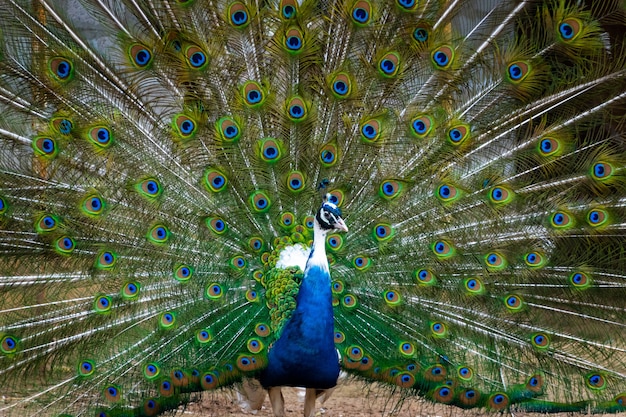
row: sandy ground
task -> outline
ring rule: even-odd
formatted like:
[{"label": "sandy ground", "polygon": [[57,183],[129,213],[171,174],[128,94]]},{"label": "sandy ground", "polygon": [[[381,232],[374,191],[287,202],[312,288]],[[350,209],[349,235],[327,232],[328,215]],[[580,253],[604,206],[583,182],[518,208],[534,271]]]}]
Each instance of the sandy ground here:
[{"label": "sandy ground", "polygon": [[[413,398],[402,402],[400,397],[392,393],[387,389],[366,387],[363,383],[355,382],[350,382],[339,386],[323,404],[318,398],[316,405],[316,416],[335,417],[393,416],[398,417],[440,417],[456,415],[460,410],[449,410],[444,407],[438,406]],[[225,390],[214,393],[204,393],[202,401],[189,406],[186,410],[180,412],[177,417],[191,416],[214,417],[232,416],[237,417],[253,417],[253,413],[242,410],[237,399],[237,393],[233,390]],[[285,417],[303,417],[303,406],[304,392],[294,388],[283,388],[283,393],[285,400]],[[267,396],[262,409],[255,414],[260,417],[273,417],[269,400]],[[480,414],[463,412],[462,415],[475,416]]]},{"label": "sandy ground", "polygon": [[[392,417],[450,417],[503,416],[498,413],[490,413],[483,410],[462,410],[456,407],[437,405],[413,397],[402,401],[400,395],[393,393],[387,389],[367,386],[359,382],[350,381],[339,386],[323,405],[318,399],[315,417],[367,417],[371,416]],[[238,403],[236,392],[231,389],[212,393],[204,393],[202,401],[193,404],[178,413],[176,417],[251,417],[255,414],[243,411]],[[285,417],[303,417],[303,394],[299,398],[298,391],[294,388],[283,388],[283,394],[285,398]],[[263,407],[255,416],[268,417],[273,416],[267,396]],[[540,416],[540,414],[528,413],[505,413],[510,417]],[[607,414],[603,416],[626,417],[626,412],[617,414]],[[572,414],[553,414],[549,417],[559,417],[572,416]]]}]

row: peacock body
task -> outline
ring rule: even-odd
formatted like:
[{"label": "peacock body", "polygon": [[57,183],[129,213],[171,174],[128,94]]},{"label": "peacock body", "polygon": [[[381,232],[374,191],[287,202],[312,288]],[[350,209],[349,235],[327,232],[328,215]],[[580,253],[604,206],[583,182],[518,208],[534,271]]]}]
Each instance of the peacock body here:
[{"label": "peacock body", "polygon": [[305,386],[312,392],[334,386],[340,368],[352,376],[453,407],[546,412],[618,412],[626,410],[626,175],[626,78],[625,7],[622,1],[575,1],[271,0],[263,3],[240,0],[0,0],[0,388],[7,399],[0,407],[0,415],[133,416],[167,413],[194,399],[196,393],[260,380],[280,415],[279,385]]}]

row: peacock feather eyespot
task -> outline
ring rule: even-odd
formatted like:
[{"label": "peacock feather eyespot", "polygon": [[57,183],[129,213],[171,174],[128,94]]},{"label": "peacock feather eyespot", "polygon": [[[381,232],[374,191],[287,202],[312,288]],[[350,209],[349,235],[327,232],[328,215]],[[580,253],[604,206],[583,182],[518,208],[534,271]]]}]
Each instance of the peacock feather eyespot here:
[{"label": "peacock feather eyespot", "polygon": [[365,144],[370,144],[378,142],[381,138],[381,122],[376,119],[370,119],[361,123],[360,128],[361,139]]},{"label": "peacock feather eyespot", "polygon": [[558,230],[565,230],[570,228],[574,226],[574,221],[571,215],[564,211],[557,211],[550,216],[550,225],[554,228]]},{"label": "peacock feather eyespot", "polygon": [[436,285],[437,281],[436,277],[430,270],[426,269],[418,269],[414,274],[418,284],[422,286],[431,286]]},{"label": "peacock feather eyespot", "polygon": [[334,233],[329,235],[328,235],[326,240],[327,246],[332,252],[336,252],[341,250],[343,248],[344,242],[343,237],[339,234]]},{"label": "peacock feather eyespot", "polygon": [[103,199],[99,195],[95,194],[90,194],[82,200],[80,207],[83,214],[93,217],[97,217],[103,213],[106,205]]},{"label": "peacock feather eyespot", "polygon": [[154,362],[150,363],[147,363],[143,368],[143,373],[147,380],[153,380],[159,377],[161,370],[160,365]]},{"label": "peacock feather eyespot", "polygon": [[395,232],[394,228],[390,224],[384,223],[379,223],[374,226],[373,235],[375,240],[379,242],[385,242],[390,240],[394,236]]},{"label": "peacock feather eyespot", "polygon": [[287,187],[291,192],[295,193],[299,193],[305,189],[305,182],[304,175],[299,171],[291,171],[287,177]]},{"label": "peacock feather eyespot", "polygon": [[333,294],[341,294],[344,292],[345,288],[343,281],[337,280],[336,280],[331,283],[331,289]]},{"label": "peacock feather eyespot", "polygon": [[113,403],[119,402],[122,400],[121,391],[119,387],[115,385],[111,384],[105,387],[103,393],[104,399],[109,402],[115,402]]},{"label": "peacock feather eyespot", "polygon": [[19,342],[17,338],[11,335],[4,334],[4,335],[0,334],[1,337],[0,342],[0,352],[5,355],[11,355],[17,352],[19,348]]},{"label": "peacock feather eyespot", "polygon": [[205,291],[205,295],[208,299],[212,300],[216,300],[221,298],[222,297],[224,292],[221,285],[217,283],[212,283],[207,286]]},{"label": "peacock feather eyespot", "polygon": [[540,140],[538,147],[538,151],[542,156],[546,157],[558,155],[561,153],[562,147],[561,141],[554,137],[545,137]]},{"label": "peacock feather eyespot", "polygon": [[457,377],[462,380],[462,381],[467,382],[472,380],[474,375],[473,369],[467,366],[461,366],[457,368]]},{"label": "peacock feather eyespot", "polygon": [[160,224],[155,224],[149,231],[146,237],[151,243],[159,245],[167,242],[170,237],[170,232],[168,228],[164,225]]},{"label": "peacock feather eyespot", "polygon": [[396,0],[396,4],[400,9],[401,10],[407,12],[414,12],[417,8],[418,4],[418,0]]},{"label": "peacock feather eyespot", "polygon": [[264,242],[262,238],[258,237],[251,237],[248,241],[248,247],[252,250],[256,252],[257,252],[261,251],[264,247]]},{"label": "peacock feather eyespot", "polygon": [[56,239],[54,243],[54,247],[57,253],[64,255],[69,255],[74,251],[75,247],[75,242],[71,237],[67,236],[62,236]]},{"label": "peacock feather eyespot", "polygon": [[340,99],[349,98],[352,92],[353,83],[351,78],[349,74],[344,72],[340,72],[332,76],[329,80],[329,86],[334,97]]},{"label": "peacock feather eyespot", "polygon": [[411,134],[415,137],[419,139],[423,139],[427,137],[433,130],[435,125],[432,117],[428,115],[421,114],[414,117],[411,122]]},{"label": "peacock feather eyespot", "polygon": [[222,191],[226,189],[228,182],[227,178],[225,174],[219,170],[214,168],[207,168],[204,174],[203,179],[203,183],[208,190],[212,192],[217,193]]},{"label": "peacock feather eyespot", "polygon": [[532,68],[530,64],[526,61],[516,61],[509,64],[507,68],[506,76],[506,80],[514,84],[519,84],[525,80],[528,76]]},{"label": "peacock feather eyespot", "polygon": [[447,45],[444,45],[434,49],[431,53],[431,60],[434,65],[436,69],[444,70],[450,68],[454,60],[454,52],[453,48]]},{"label": "peacock feather eyespot", "polygon": [[550,340],[547,334],[543,333],[534,333],[531,337],[531,342],[533,346],[537,349],[542,350],[544,350],[548,348],[550,344]]},{"label": "peacock feather eyespot", "polygon": [[585,375],[585,382],[587,387],[591,389],[596,391],[603,390],[607,387],[607,381],[605,375],[599,372],[593,372]]},{"label": "peacock feather eyespot", "polygon": [[614,172],[614,168],[610,163],[606,162],[599,162],[594,164],[591,171],[591,176],[594,180],[601,181],[605,181],[612,177]]},{"label": "peacock feather eyespot", "polygon": [[504,303],[507,309],[511,312],[518,312],[525,308],[525,304],[520,296],[512,294],[513,295],[509,295],[504,298]]},{"label": "peacock feather eyespot", "polygon": [[424,44],[429,40],[431,28],[422,26],[417,26],[413,31],[412,35],[414,40],[420,45]]},{"label": "peacock feather eyespot", "polygon": [[358,301],[355,295],[351,294],[345,294],[341,299],[341,306],[348,310],[352,310],[356,308],[358,305]]},{"label": "peacock feather eyespot", "polygon": [[400,305],[402,303],[402,299],[400,295],[397,291],[392,290],[388,290],[383,293],[383,297],[387,305],[393,307]]},{"label": "peacock feather eyespot", "polygon": [[351,12],[351,17],[354,24],[359,27],[364,27],[368,25],[371,21],[372,17],[372,7],[370,2],[366,0],[357,0],[352,7]]},{"label": "peacock feather eyespot", "polygon": [[205,372],[200,379],[201,386],[203,390],[209,390],[216,389],[219,385],[219,381],[216,373],[214,372]]},{"label": "peacock feather eyespot", "polygon": [[450,386],[444,385],[436,388],[432,395],[433,400],[445,404],[449,404],[454,398],[454,392]]},{"label": "peacock feather eyespot", "polygon": [[293,96],[286,104],[286,113],[289,120],[296,123],[306,120],[308,116],[308,107],[307,103],[299,96]]},{"label": "peacock feather eyespot", "polygon": [[170,397],[174,395],[175,393],[175,387],[171,380],[168,377],[167,379],[163,379],[159,384],[159,394],[163,397]]},{"label": "peacock feather eyespot", "polygon": [[305,46],[305,41],[304,36],[302,32],[299,28],[295,27],[290,27],[286,32],[284,36],[283,46],[288,53],[292,55],[296,55],[302,52]]},{"label": "peacock feather eyespot", "polygon": [[506,259],[501,253],[497,252],[489,252],[484,257],[484,261],[488,269],[493,270],[500,270],[504,269],[509,265]]},{"label": "peacock feather eyespot", "polygon": [[350,359],[354,361],[360,361],[362,358],[364,354],[363,350],[360,346],[356,345],[351,345],[345,348],[345,353],[349,359]]},{"label": "peacock feather eyespot", "polygon": [[188,66],[192,69],[196,70],[200,70],[204,69],[208,66],[209,60],[206,52],[199,47],[194,45],[190,45],[185,48],[184,55]]},{"label": "peacock feather eyespot", "polygon": [[170,376],[172,383],[175,387],[182,387],[186,386],[189,382],[189,378],[187,372],[179,368],[178,368],[171,371],[169,376]]},{"label": "peacock feather eyespot", "polygon": [[114,267],[117,259],[117,255],[115,253],[108,250],[102,250],[98,255],[96,259],[96,268],[102,270],[110,269]]},{"label": "peacock feather eyespot", "polygon": [[258,338],[251,338],[247,341],[246,346],[249,352],[255,354],[260,352],[264,350],[265,347],[263,342]]},{"label": "peacock feather eyespot", "polygon": [[290,230],[293,228],[296,223],[296,216],[294,216],[292,212],[288,211],[280,215],[280,217],[278,221],[281,227],[285,229]]},{"label": "peacock feather eyespot", "polygon": [[152,177],[148,177],[136,183],[134,187],[137,192],[141,195],[151,200],[155,199],[161,195],[163,191],[162,187],[160,183],[156,178]]},{"label": "peacock feather eyespot", "polygon": [[55,117],[51,120],[50,124],[53,129],[57,132],[63,135],[67,136],[71,134],[73,130],[74,126],[73,122],[69,118],[62,116],[58,116],[60,117]]},{"label": "peacock feather eyespot", "polygon": [[432,336],[436,338],[443,338],[447,337],[448,334],[447,327],[444,322],[435,321],[437,322],[431,322],[429,326],[430,330]]},{"label": "peacock feather eyespot", "polygon": [[292,19],[296,17],[298,13],[298,2],[295,0],[281,0],[279,5],[280,15],[283,20],[288,20]]},{"label": "peacock feather eyespot", "polygon": [[314,226],[314,217],[312,216],[306,216],[303,220],[303,225],[309,230],[313,230]]},{"label": "peacock feather eyespot", "polygon": [[590,275],[584,272],[580,271],[576,271],[569,275],[569,283],[575,288],[579,290],[584,290],[590,288],[592,284],[592,281]]},{"label": "peacock feather eyespot", "polygon": [[614,398],[614,403],[621,407],[626,407],[626,393],[622,393],[618,395]]},{"label": "peacock feather eyespot", "polygon": [[246,300],[249,302],[258,302],[260,299],[259,295],[257,291],[253,289],[248,289],[246,292]]},{"label": "peacock feather eyespot", "polygon": [[396,52],[387,52],[384,56],[380,58],[377,65],[379,74],[385,78],[391,78],[395,77],[398,73],[400,66],[400,55]]},{"label": "peacock feather eyespot", "polygon": [[253,108],[258,108],[262,106],[266,100],[266,96],[260,84],[254,81],[247,81],[243,86],[241,90],[242,95],[244,102],[248,107]]},{"label": "peacock feather eyespot", "polygon": [[173,275],[176,280],[180,282],[188,282],[192,277],[194,272],[192,267],[182,264],[174,267]]},{"label": "peacock feather eyespot", "polygon": [[445,259],[452,257],[456,253],[455,249],[451,243],[446,240],[437,240],[431,245],[431,249],[438,258]]},{"label": "peacock feather eyespot", "polygon": [[140,284],[137,282],[132,281],[134,282],[129,282],[124,285],[121,291],[121,294],[123,298],[128,300],[132,300],[137,298],[140,292]]},{"label": "peacock feather eyespot", "polygon": [[93,361],[89,360],[84,360],[79,362],[78,367],[78,376],[81,377],[88,377],[93,375],[95,371],[95,364]]},{"label": "peacock feather eyespot", "polygon": [[96,149],[101,150],[109,148],[113,142],[113,136],[109,128],[105,126],[96,126],[89,129],[86,136],[89,142],[96,146]]},{"label": "peacock feather eyespot", "polygon": [[342,206],[345,199],[345,193],[340,189],[336,189],[331,191],[328,193],[328,201],[338,207]]},{"label": "peacock feather eyespot", "polygon": [[530,376],[526,383],[525,388],[530,391],[534,393],[541,393],[543,390],[545,379],[543,373],[540,372]]},{"label": "peacock feather eyespot", "polygon": [[435,364],[425,369],[423,374],[424,378],[428,381],[435,382],[442,382],[446,380],[447,376],[447,372],[446,368],[439,364]]},{"label": "peacock feather eyespot", "polygon": [[244,28],[249,24],[250,20],[250,14],[247,7],[242,3],[237,1],[230,4],[228,8],[228,22],[234,27],[239,29]]},{"label": "peacock feather eyespot", "polygon": [[320,153],[320,161],[324,167],[330,167],[334,166],[337,161],[338,157],[338,148],[336,144],[332,143],[328,143],[321,148]]},{"label": "peacock feather eyespot", "polygon": [[335,331],[334,334],[334,343],[337,344],[342,344],[345,340],[345,335],[343,332],[339,331]]},{"label": "peacock feather eyespot", "polygon": [[261,337],[265,337],[269,336],[271,332],[270,329],[269,325],[265,323],[257,323],[255,326],[255,333],[256,335]]},{"label": "peacock feather eyespot", "polygon": [[546,260],[545,256],[541,253],[536,251],[534,251],[527,253],[524,257],[524,261],[526,265],[532,268],[539,268],[545,266],[547,260]]},{"label": "peacock feather eyespot", "polygon": [[265,162],[270,164],[274,164],[280,160],[284,153],[283,147],[281,142],[276,139],[270,138],[266,138],[257,141],[258,146],[258,150],[260,158]]},{"label": "peacock feather eyespot", "polygon": [[441,184],[437,189],[435,194],[438,199],[443,202],[448,203],[455,201],[461,196],[461,192],[452,184]]},{"label": "peacock feather eyespot", "polygon": [[414,375],[410,373],[406,372],[402,372],[397,375],[396,376],[394,380],[395,385],[399,386],[401,388],[411,388],[415,384],[416,380]]},{"label": "peacock feather eyespot", "polygon": [[496,392],[489,396],[488,403],[488,407],[493,410],[502,410],[506,408],[509,404],[509,399],[508,394]]},{"label": "peacock feather eyespot", "polygon": [[415,346],[413,343],[405,341],[401,341],[399,345],[399,351],[403,356],[408,357],[412,357],[414,356],[416,351]]},{"label": "peacock feather eyespot", "polygon": [[489,201],[493,204],[497,206],[505,205],[511,202],[514,198],[514,194],[511,190],[504,186],[496,186],[489,191],[488,195]]},{"label": "peacock feather eyespot", "polygon": [[48,214],[44,214],[39,216],[35,222],[35,229],[37,233],[45,233],[53,231],[57,228],[59,222],[57,217],[53,215]]},{"label": "peacock feather eyespot", "polygon": [[361,256],[357,256],[353,259],[352,264],[358,271],[364,271],[368,269],[371,266],[372,262],[370,258],[369,257],[360,255]]},{"label": "peacock feather eyespot", "polygon": [[475,389],[471,388],[467,388],[462,390],[459,394],[459,399],[461,407],[472,407],[476,406],[479,402],[481,396],[479,391]]},{"label": "peacock feather eyespot", "polygon": [[3,214],[7,213],[9,206],[6,200],[1,196],[0,197],[0,216],[5,215]]},{"label": "peacock feather eyespot", "polygon": [[606,210],[599,208],[595,208],[588,212],[586,217],[587,223],[591,226],[595,228],[600,228],[609,224],[609,214]]},{"label": "peacock feather eyespot", "polygon": [[470,129],[469,125],[465,124],[460,124],[452,126],[447,130],[446,135],[448,140],[452,145],[457,146],[462,145],[470,136]]},{"label": "peacock feather eyespot", "polygon": [[233,143],[237,141],[241,136],[241,129],[239,125],[236,120],[231,117],[225,116],[218,119],[215,123],[216,129],[218,133],[220,140],[227,143]]},{"label": "peacock feather eyespot", "polygon": [[271,201],[265,192],[261,191],[256,191],[251,194],[249,198],[249,202],[250,206],[254,212],[259,213],[265,213],[270,209],[271,205]]},{"label": "peacock feather eyespot", "polygon": [[52,159],[56,157],[59,151],[56,140],[50,137],[35,137],[31,143],[34,151],[36,155],[45,159]]},{"label": "peacock feather eyespot", "polygon": [[208,217],[205,221],[207,228],[213,233],[217,235],[223,235],[228,229],[226,222],[220,217]]},{"label": "peacock feather eyespot", "polygon": [[193,137],[197,131],[197,124],[195,120],[189,116],[184,114],[178,114],[173,117],[172,126],[175,134],[177,138],[181,140],[185,140],[189,139]]},{"label": "peacock feather eyespot", "polygon": [[94,310],[95,312],[100,313],[107,313],[111,310],[112,304],[112,302],[111,297],[104,295],[98,295],[95,299],[93,304]]},{"label": "peacock feather eyespot", "polygon": [[168,330],[174,328],[176,323],[176,317],[174,313],[170,311],[166,311],[166,312],[161,313],[158,320],[160,328],[164,330]]},{"label": "peacock feather eyespot", "polygon": [[475,277],[464,278],[463,284],[465,291],[470,295],[481,295],[485,293],[485,288],[481,280]]},{"label": "peacock feather eyespot", "polygon": [[56,57],[51,59],[48,63],[48,67],[50,72],[51,77],[55,80],[59,82],[64,83],[68,82],[73,79],[74,75],[74,68],[73,64],[69,59],[61,57]]},{"label": "peacock feather eyespot", "polygon": [[232,268],[236,271],[242,271],[247,267],[247,263],[245,259],[241,256],[235,256],[230,259],[229,263]]},{"label": "peacock feather eyespot", "polygon": [[558,36],[560,40],[567,43],[572,41],[576,39],[581,33],[583,27],[583,23],[579,19],[575,18],[567,18],[562,21],[558,26]]},{"label": "peacock feather eyespot", "polygon": [[130,58],[131,63],[138,69],[144,69],[149,67],[152,62],[152,52],[144,45],[137,43],[131,45],[128,49],[128,53]]},{"label": "peacock feather eyespot", "polygon": [[208,329],[200,329],[195,332],[195,336],[196,342],[202,345],[203,345],[211,341],[213,336],[212,337],[212,332]]}]

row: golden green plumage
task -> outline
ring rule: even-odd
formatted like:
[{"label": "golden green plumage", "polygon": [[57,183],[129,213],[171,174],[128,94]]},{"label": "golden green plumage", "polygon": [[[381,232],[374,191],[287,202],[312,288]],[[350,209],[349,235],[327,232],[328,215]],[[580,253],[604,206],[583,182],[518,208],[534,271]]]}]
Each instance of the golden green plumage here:
[{"label": "golden green plumage", "polygon": [[[319,305],[333,304],[336,346],[343,371],[362,380],[402,389],[405,399],[416,396],[457,407],[496,410],[621,412],[626,410],[625,201],[626,48],[624,2],[546,1],[498,2],[395,0],[270,1],[262,4],[234,1],[1,0],[0,17],[0,386],[9,400],[0,406],[0,415],[155,415],[195,399],[195,393],[240,384],[273,368],[267,357],[295,313],[300,285],[307,277],[304,263],[276,264],[295,245],[311,246],[323,194],[342,211],[350,232],[327,231],[325,249],[330,267],[330,294]],[[303,355],[302,364],[325,366],[318,357]]]}]

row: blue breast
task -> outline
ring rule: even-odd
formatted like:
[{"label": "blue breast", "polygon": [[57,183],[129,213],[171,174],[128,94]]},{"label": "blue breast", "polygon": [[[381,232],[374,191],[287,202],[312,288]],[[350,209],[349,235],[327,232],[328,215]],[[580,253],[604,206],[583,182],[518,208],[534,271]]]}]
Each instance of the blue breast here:
[{"label": "blue breast", "polygon": [[285,325],[280,337],[269,350],[268,357],[268,366],[261,374],[260,381],[264,387],[281,386],[294,386],[323,389],[335,386],[339,373],[338,357],[334,343],[334,322],[329,270],[317,266],[307,267],[297,298],[297,306],[292,317]]}]

